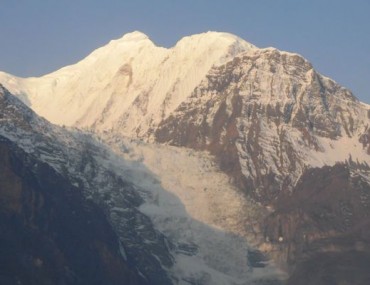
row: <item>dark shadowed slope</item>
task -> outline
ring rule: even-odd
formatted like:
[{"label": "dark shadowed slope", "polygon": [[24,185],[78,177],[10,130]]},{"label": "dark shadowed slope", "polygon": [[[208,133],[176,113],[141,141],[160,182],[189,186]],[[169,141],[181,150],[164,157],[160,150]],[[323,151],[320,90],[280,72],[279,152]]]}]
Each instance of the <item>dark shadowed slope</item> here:
[{"label": "dark shadowed slope", "polygon": [[27,154],[12,143],[0,137],[0,277],[0,284],[105,284],[109,285],[130,284],[147,284],[139,274],[136,269],[131,267],[121,256],[119,248],[119,240],[101,210],[91,202],[85,200],[80,191],[48,165]]}]

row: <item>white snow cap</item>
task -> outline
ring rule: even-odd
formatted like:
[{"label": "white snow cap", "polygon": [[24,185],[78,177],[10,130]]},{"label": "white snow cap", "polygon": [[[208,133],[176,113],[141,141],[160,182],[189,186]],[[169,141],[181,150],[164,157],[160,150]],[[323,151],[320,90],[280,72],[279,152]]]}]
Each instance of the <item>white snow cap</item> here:
[{"label": "white snow cap", "polygon": [[[139,128],[143,134],[154,124],[169,116],[180,104],[186,100],[205,77],[212,67],[222,64],[232,59],[238,54],[255,48],[253,45],[234,35],[228,33],[208,32],[185,37],[177,42],[172,48],[157,47],[145,34],[139,31],[134,31],[119,38],[94,51],[78,63],[60,69],[54,72],[38,78],[18,78],[5,74],[0,74],[0,82],[29,105],[40,115],[52,122],[61,125],[88,127],[96,126],[100,130],[111,129],[120,124],[121,132],[127,135],[134,134]],[[136,103],[141,101],[140,106]]]},{"label": "white snow cap", "polygon": [[[171,49],[179,48],[179,46],[184,47],[189,46],[194,46],[198,45],[198,48],[202,48],[199,45],[209,45],[216,42],[219,44],[225,44],[236,43],[242,46],[247,49],[256,48],[255,46],[241,38],[233,34],[224,32],[211,31],[207,31],[207,32],[186,36],[180,39]],[[110,41],[110,43],[137,42],[144,41],[148,41],[154,44],[151,40],[149,36],[144,33],[140,31],[133,31],[125,34],[121,37],[117,39]]]},{"label": "white snow cap", "polygon": [[134,31],[123,35],[120,39],[120,40],[125,41],[137,41],[149,39],[149,37],[145,34],[142,32],[138,31]]}]

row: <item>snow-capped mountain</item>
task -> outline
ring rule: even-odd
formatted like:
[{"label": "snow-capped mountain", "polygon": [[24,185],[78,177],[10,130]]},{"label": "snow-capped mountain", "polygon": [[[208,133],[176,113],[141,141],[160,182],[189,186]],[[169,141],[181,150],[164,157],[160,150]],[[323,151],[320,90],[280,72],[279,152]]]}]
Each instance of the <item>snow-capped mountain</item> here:
[{"label": "snow-capped mountain", "polygon": [[[270,48],[260,49],[231,34],[212,32],[186,37],[170,49],[158,47],[144,34],[135,31],[93,52],[80,62],[38,78],[20,78],[0,72],[0,83],[41,116],[55,124],[76,128],[72,132],[50,125],[41,119],[43,127],[29,127],[30,131],[46,138],[52,134],[53,141],[72,143],[74,152],[64,161],[53,144],[49,154],[38,153],[57,168],[64,164],[67,177],[85,189],[95,189],[97,184],[108,188],[111,182],[98,174],[108,172],[130,184],[130,192],[138,199],[132,211],[138,216],[156,237],[150,244],[161,244],[155,253],[150,245],[144,253],[159,261],[143,275],[155,277],[155,270],[164,270],[172,283],[183,284],[247,284],[262,277],[278,280],[278,273],[272,261],[267,263],[263,251],[294,276],[291,282],[297,282],[295,270],[303,270],[297,262],[310,262],[335,248],[341,253],[354,252],[364,254],[370,248],[367,235],[360,242],[353,234],[370,213],[367,201],[370,192],[369,179],[370,147],[369,106],[357,100],[350,91],[318,73],[308,61],[299,55]],[[131,223],[125,223],[124,230],[119,230],[126,211],[132,208],[126,193],[109,188],[106,200],[102,191],[92,190],[86,193],[102,205],[119,235],[127,231],[127,239],[134,234]],[[29,137],[17,128],[7,130],[7,137],[29,149]],[[317,191],[311,194],[309,184],[313,174],[319,180],[313,185]],[[352,238],[353,245],[346,247],[338,239]],[[135,249],[148,242],[143,238],[136,240]],[[335,188],[336,181],[342,181],[344,194]],[[138,268],[146,268],[146,262],[137,257]],[[331,199],[327,193],[340,195],[341,199]],[[66,143],[59,152],[65,154],[68,148]],[[38,150],[36,138],[30,146]],[[316,217],[328,217],[322,224]],[[304,199],[311,208],[301,207]],[[82,135],[80,130],[89,131],[91,135]],[[25,115],[30,111],[22,104]],[[135,231],[141,228],[138,221]],[[318,200],[320,207],[313,207]],[[354,188],[357,192],[349,194]]]},{"label": "snow-capped mountain", "polygon": [[241,187],[254,189],[256,196],[273,198],[284,189],[290,189],[306,167],[330,165],[350,158],[370,162],[369,156],[360,141],[367,132],[369,107],[359,101],[346,89],[316,72],[310,63],[299,55],[280,51],[272,48],[260,49],[231,34],[211,32],[183,38],[172,48],[168,49],[155,46],[145,34],[133,32],[98,49],[76,64],[38,78],[17,78],[4,73],[0,73],[0,82],[41,116],[56,124],[88,129],[98,133],[106,131],[123,136],[198,149],[208,149],[219,158],[222,168],[236,179]]}]

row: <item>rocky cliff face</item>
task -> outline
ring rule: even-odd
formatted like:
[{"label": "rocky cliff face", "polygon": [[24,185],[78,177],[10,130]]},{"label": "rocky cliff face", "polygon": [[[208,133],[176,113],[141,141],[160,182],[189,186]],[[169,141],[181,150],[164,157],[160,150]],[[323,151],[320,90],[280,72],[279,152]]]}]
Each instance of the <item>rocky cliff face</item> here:
[{"label": "rocky cliff face", "polygon": [[370,203],[369,166],[364,164],[360,165],[350,160],[345,164],[338,164],[332,167],[317,168],[305,171],[299,180],[292,194],[281,196],[274,203],[275,210],[265,219],[265,237],[273,246],[272,254],[283,261],[293,273],[288,284],[334,284],[339,281],[345,284],[366,284],[365,280],[369,280],[370,275],[365,268],[369,261],[370,255],[370,238],[368,229],[370,214]]},{"label": "rocky cliff face", "polygon": [[[317,73],[308,62],[298,55],[281,52],[273,49],[252,51],[238,56],[226,64],[212,69],[200,86],[197,87],[190,98],[181,104],[174,114],[160,124],[156,132],[157,141],[176,145],[209,150],[218,157],[222,169],[234,177],[238,185],[263,203],[268,203],[284,192],[291,191],[294,184],[307,167],[334,163],[330,153],[339,151],[335,144],[352,142],[353,145],[337,157],[339,161],[352,153],[356,156],[355,144],[367,139],[362,135],[368,123],[367,110],[349,91]],[[363,147],[358,146],[359,151],[365,154],[358,158],[368,160]]]}]

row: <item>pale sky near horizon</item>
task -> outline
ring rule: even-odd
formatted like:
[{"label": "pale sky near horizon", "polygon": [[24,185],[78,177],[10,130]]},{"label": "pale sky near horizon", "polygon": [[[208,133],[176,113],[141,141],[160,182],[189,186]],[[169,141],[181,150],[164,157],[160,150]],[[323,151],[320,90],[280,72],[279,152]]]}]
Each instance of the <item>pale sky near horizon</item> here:
[{"label": "pale sky near horizon", "polygon": [[0,70],[22,77],[42,75],[78,61],[95,49],[128,32],[139,30],[148,35],[158,46],[172,47],[181,37],[211,30],[233,33],[259,47],[271,46],[284,50],[299,53],[309,60],[319,72],[331,78],[351,90],[361,100],[370,104],[370,0],[195,0],[180,1],[176,0],[134,0],[130,1],[120,0],[0,0]]}]

